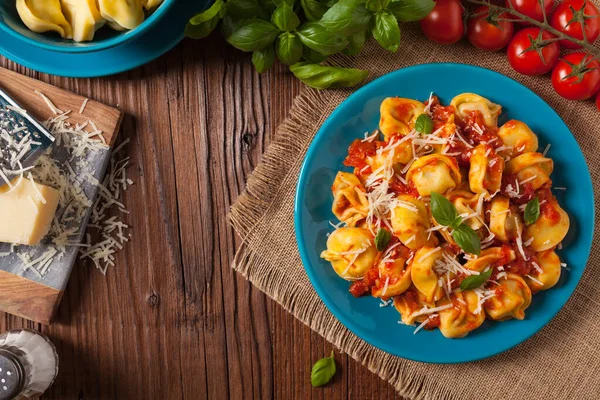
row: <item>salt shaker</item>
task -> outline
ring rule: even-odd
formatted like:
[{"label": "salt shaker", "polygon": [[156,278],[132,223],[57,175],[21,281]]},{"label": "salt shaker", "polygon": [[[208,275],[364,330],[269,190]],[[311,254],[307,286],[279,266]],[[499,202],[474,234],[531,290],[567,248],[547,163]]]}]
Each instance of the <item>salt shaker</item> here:
[{"label": "salt shaker", "polygon": [[0,335],[0,400],[8,400],[17,398],[38,396],[47,390],[53,382],[58,372],[58,357],[55,347],[45,335],[36,331],[27,329],[16,329]]}]

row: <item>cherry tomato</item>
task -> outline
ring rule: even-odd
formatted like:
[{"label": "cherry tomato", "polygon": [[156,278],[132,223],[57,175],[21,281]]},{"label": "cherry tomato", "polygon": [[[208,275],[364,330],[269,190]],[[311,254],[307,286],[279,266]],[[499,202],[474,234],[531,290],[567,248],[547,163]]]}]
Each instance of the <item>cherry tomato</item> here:
[{"label": "cherry tomato", "polygon": [[437,0],[435,5],[431,12],[426,17],[420,21],[421,28],[427,38],[432,41],[441,44],[453,44],[460,40],[464,34],[463,14],[464,9],[459,0]]},{"label": "cherry tomato", "polygon": [[595,102],[596,104],[597,109],[600,111],[600,91],[599,91],[596,96]]},{"label": "cherry tomato", "polygon": [[552,74],[552,84],[556,92],[565,99],[572,100],[585,100],[593,96],[600,88],[600,63],[593,58],[589,54],[582,52],[577,52],[568,54],[561,58],[554,68]]},{"label": "cherry tomato", "polygon": [[510,64],[513,69],[518,72],[525,75],[541,75],[550,71],[558,60],[560,49],[558,42],[549,42],[547,41],[555,37],[547,31],[543,31],[539,28],[530,27],[520,30],[514,35],[507,48],[507,57]]},{"label": "cherry tomato", "polygon": [[[538,21],[543,22],[543,15],[542,9],[538,0],[505,0],[506,7],[512,8],[516,11],[528,16]],[[545,14],[549,17],[553,7],[554,0],[544,0],[544,8]],[[527,23],[520,23],[527,26]]]},{"label": "cherry tomato", "polygon": [[[504,48],[510,40],[514,31],[513,23],[505,20],[506,16],[505,14],[490,13],[488,6],[481,6],[476,9],[474,14],[469,20],[467,24],[467,38],[474,46],[480,49],[494,51]],[[498,18],[503,18],[499,22]]]},{"label": "cherry tomato", "polygon": [[[550,22],[552,27],[574,38],[583,40],[582,21],[585,28],[586,38],[592,44],[600,34],[600,23],[598,10],[590,0],[566,0],[558,5],[553,14]],[[581,46],[568,40],[561,40],[560,43],[563,47],[575,49],[581,48]]]}]

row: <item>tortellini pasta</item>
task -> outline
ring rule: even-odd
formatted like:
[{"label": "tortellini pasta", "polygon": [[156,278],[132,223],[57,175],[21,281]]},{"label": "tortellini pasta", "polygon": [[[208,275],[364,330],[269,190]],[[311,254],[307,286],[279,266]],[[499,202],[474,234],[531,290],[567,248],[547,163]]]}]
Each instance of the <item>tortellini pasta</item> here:
[{"label": "tortellini pasta", "polygon": [[402,257],[399,257],[385,262],[380,262],[378,266],[379,281],[379,285],[373,288],[372,294],[374,297],[387,298],[399,295],[406,291],[412,285],[411,276],[411,265],[406,263],[406,259]]},{"label": "tortellini pasta", "polygon": [[506,196],[498,195],[492,200],[489,215],[489,225],[490,231],[494,234],[496,239],[505,243],[511,240],[515,240],[518,236],[519,232],[523,232],[523,223],[521,215],[517,206],[510,204],[510,201]]},{"label": "tortellini pasta", "polygon": [[106,21],[101,15],[95,0],[61,0],[62,8],[65,16],[72,28],[72,39],[79,42],[92,40],[97,29],[98,29],[104,25]]},{"label": "tortellini pasta", "polygon": [[406,246],[410,249],[418,249],[424,246],[429,245],[433,246],[437,244],[437,239],[434,235],[430,235],[427,231],[430,227],[430,221],[426,207],[424,202],[409,195],[399,195],[396,200],[395,206],[391,220],[394,235]]},{"label": "tortellini pasta", "polygon": [[531,303],[532,295],[531,290],[521,276],[512,273],[508,273],[505,278],[499,280],[498,287],[496,290],[497,295],[487,300],[484,306],[487,314],[491,319],[498,320],[504,320],[512,318],[521,320],[525,318],[525,311]]},{"label": "tortellini pasta", "polygon": [[513,157],[525,153],[536,152],[539,146],[537,137],[533,131],[523,122],[515,120],[510,120],[500,127],[498,134],[504,145],[511,148],[501,153],[503,155],[508,155]]},{"label": "tortellini pasta", "polygon": [[387,141],[395,134],[406,135],[414,128],[414,124],[419,115],[423,114],[425,107],[423,103],[415,100],[395,97],[385,98],[380,107],[380,121],[379,126]]},{"label": "tortellini pasta", "polygon": [[16,7],[19,15],[24,24],[31,30],[38,33],[55,32],[65,39],[72,39],[77,42],[93,41],[96,30],[106,24],[113,29],[119,31],[133,29],[140,25],[146,17],[144,10],[150,11],[162,4],[163,0],[16,0]]},{"label": "tortellini pasta", "polygon": [[[333,214],[348,225],[331,233],[321,257],[330,262],[337,275],[352,282],[349,291],[356,297],[368,294],[379,299],[382,307],[394,304],[403,324],[415,326],[414,330],[439,328],[441,334],[448,338],[462,338],[488,320],[524,319],[534,293],[551,288],[559,283],[563,265],[556,250],[569,232],[569,217],[551,193],[553,160],[538,152],[538,138],[524,122],[512,120],[497,128],[501,106],[475,94],[465,93],[455,97],[450,106],[443,106],[433,94],[426,103],[411,99],[387,98],[382,102],[380,128],[386,138],[373,135],[354,140],[344,165],[354,167],[354,173],[338,172],[332,187],[334,197]],[[415,130],[415,119],[426,114],[435,126],[429,135]]]},{"label": "tortellini pasta", "polygon": [[364,228],[348,227],[338,229],[331,234],[327,241],[327,249],[321,253],[321,257],[331,262],[333,268],[338,275],[345,279],[351,279],[363,277],[373,264],[377,255],[377,250],[374,245],[373,236],[369,230]]},{"label": "tortellini pasta", "polygon": [[531,290],[536,292],[542,290],[546,290],[556,285],[560,277],[562,268],[560,259],[553,249],[536,253],[537,264],[532,272],[525,279]]},{"label": "tortellini pasta", "polygon": [[414,161],[407,173],[406,179],[414,184],[420,196],[428,196],[433,192],[442,194],[456,187],[461,183],[462,177],[456,161],[454,158],[440,154],[432,154],[421,157]]},{"label": "tortellini pasta", "polygon": [[332,189],[334,196],[334,200],[332,208],[333,214],[341,221],[352,227],[367,216],[369,204],[366,195],[366,190],[354,174],[340,171],[336,177]]},{"label": "tortellini pasta", "polygon": [[554,196],[549,196],[546,203],[540,205],[541,210],[539,218],[532,224],[526,227],[524,236],[526,240],[531,240],[531,248],[537,252],[539,252],[550,249],[558,245],[566,236],[570,226],[570,220],[568,215],[559,205]]},{"label": "tortellini pasta", "polygon": [[62,12],[60,0],[16,0],[16,7],[19,15],[24,24],[32,31],[42,33],[52,31],[56,32],[63,38],[68,39],[72,39],[72,28]]},{"label": "tortellini pasta", "polygon": [[492,148],[486,145],[480,144],[473,149],[470,161],[469,178],[470,189],[475,193],[484,194],[488,197],[490,195],[499,192],[501,188],[502,179],[504,168],[504,159],[496,154]]},{"label": "tortellini pasta", "polygon": [[485,314],[479,304],[479,297],[472,291],[468,291],[452,293],[450,300],[445,299],[440,302],[441,307],[451,303],[452,307],[439,311],[439,315],[440,323],[439,328],[441,333],[448,338],[461,338],[467,335],[471,331],[481,326],[485,319]]},{"label": "tortellini pasta", "polygon": [[432,303],[442,298],[443,294],[444,294],[443,289],[439,283],[437,274],[434,269],[437,260],[441,259],[443,250],[425,246],[416,251],[411,267],[411,273],[412,281],[417,290],[422,294],[425,302]]},{"label": "tortellini pasta", "polygon": [[451,104],[455,109],[455,111],[460,118],[464,118],[471,112],[480,112],[487,127],[497,127],[497,121],[502,109],[500,105],[492,103],[492,102],[485,98],[476,94],[468,93],[464,93],[453,98]]},{"label": "tortellini pasta", "polygon": [[516,175],[519,184],[526,182],[533,187],[535,191],[550,181],[550,175],[553,170],[553,161],[539,153],[524,153],[510,160],[506,165],[506,172],[512,175]]}]

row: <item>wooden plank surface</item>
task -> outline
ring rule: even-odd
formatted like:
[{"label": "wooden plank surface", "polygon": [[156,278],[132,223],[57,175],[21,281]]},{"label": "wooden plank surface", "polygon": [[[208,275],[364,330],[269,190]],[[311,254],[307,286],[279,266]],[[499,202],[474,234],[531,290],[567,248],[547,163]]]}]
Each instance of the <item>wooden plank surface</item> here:
[{"label": "wooden plank surface", "polygon": [[4,60],[0,64],[118,108],[126,113],[119,140],[132,139],[126,150],[133,164],[128,173],[136,183],[123,195],[131,213],[123,219],[134,228],[132,240],[105,277],[88,264],[77,265],[59,309],[57,322],[47,328],[0,312],[0,331],[23,326],[41,329],[53,339],[61,358],[59,378],[43,399],[384,399],[396,397],[392,387],[343,354],[337,354],[338,372],[331,385],[314,389],[310,385],[310,369],[313,362],[329,353],[333,347],[248,283],[229,267],[239,241],[225,219],[230,206],[244,187],[247,178],[271,140],[276,126],[282,122],[301,86],[282,66],[260,76],[253,71],[249,57],[229,48],[217,35],[201,42],[186,41],[165,56],[144,67],[110,78],[73,80],[34,73]]}]

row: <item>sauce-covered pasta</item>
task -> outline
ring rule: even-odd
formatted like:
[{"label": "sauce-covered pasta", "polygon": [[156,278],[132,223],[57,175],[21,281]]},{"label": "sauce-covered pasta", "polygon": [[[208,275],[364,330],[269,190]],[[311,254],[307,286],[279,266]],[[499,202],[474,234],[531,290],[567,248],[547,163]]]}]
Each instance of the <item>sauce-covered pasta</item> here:
[{"label": "sauce-covered pasta", "polygon": [[551,175],[554,168],[552,159],[539,152],[537,135],[522,121],[511,120],[498,127],[502,107],[477,94],[458,94],[446,107],[433,94],[424,102],[401,98],[386,98],[382,104],[379,130],[351,143],[344,164],[354,170],[338,172],[332,187],[334,198],[333,213],[341,222],[329,238],[321,257],[330,261],[337,275],[351,282],[349,291],[356,297],[369,294],[382,300],[383,305],[393,304],[400,314],[402,324],[417,326],[415,330],[439,328],[443,336],[459,339],[478,327],[486,320],[524,319],[534,293],[557,285],[563,265],[556,251],[569,230],[569,216],[560,206],[552,191]]}]

